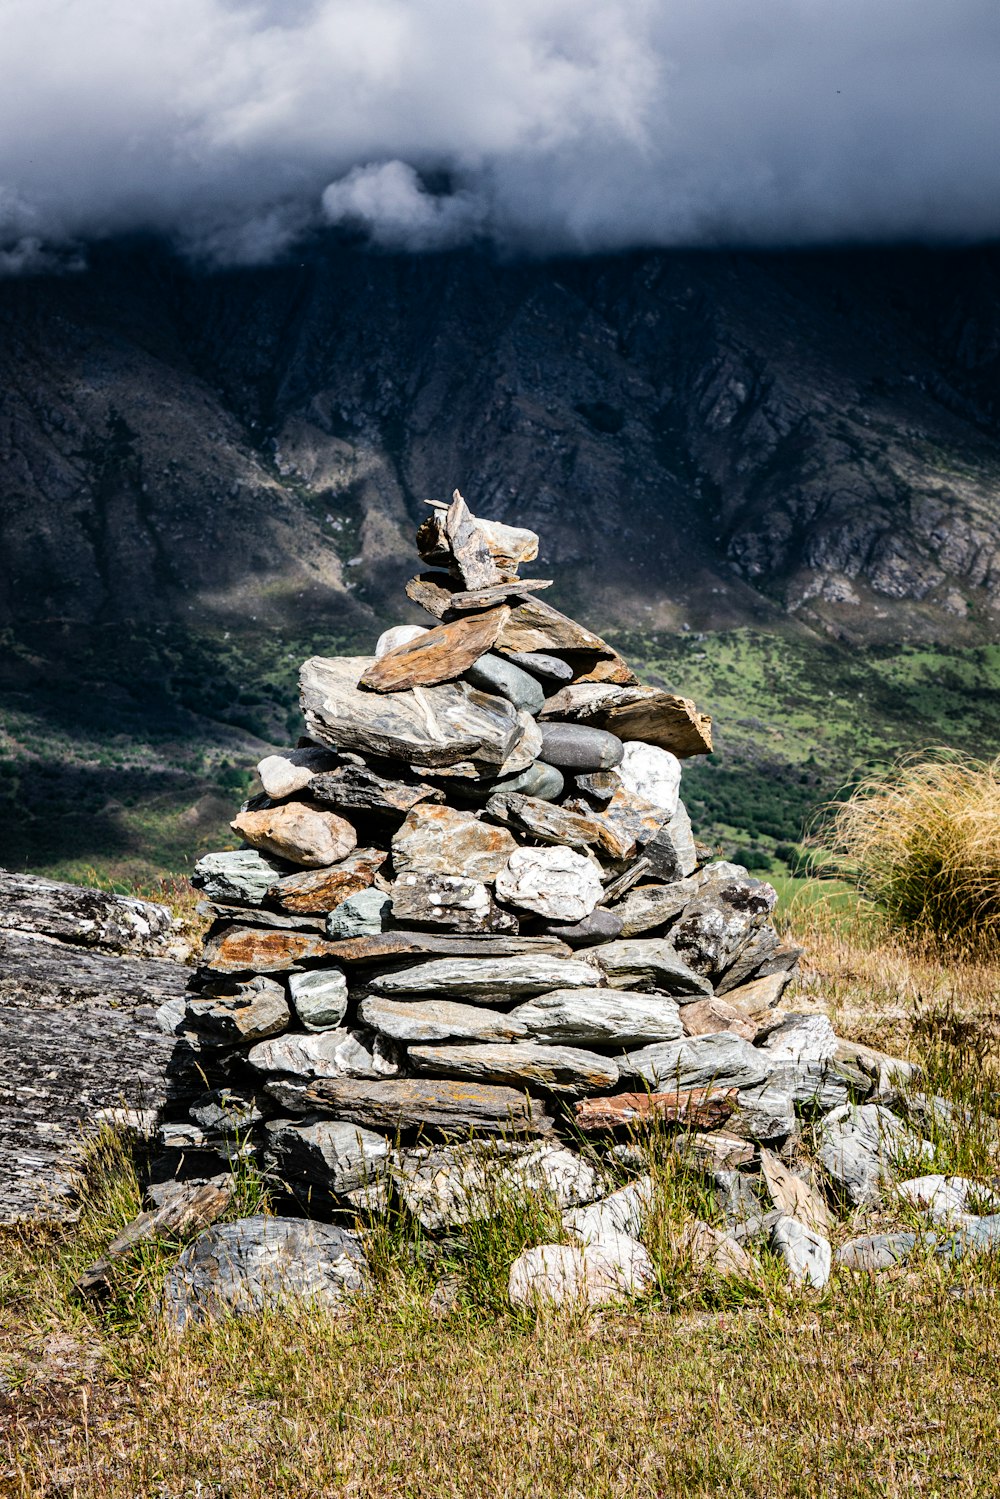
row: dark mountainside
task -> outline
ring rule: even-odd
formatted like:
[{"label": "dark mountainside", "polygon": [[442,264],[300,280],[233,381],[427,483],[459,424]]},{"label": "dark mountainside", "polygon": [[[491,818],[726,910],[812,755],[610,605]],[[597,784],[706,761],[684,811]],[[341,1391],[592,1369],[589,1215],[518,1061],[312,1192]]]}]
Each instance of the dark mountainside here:
[{"label": "dark mountainside", "polygon": [[477,511],[539,530],[546,546],[534,573],[560,579],[550,599],[621,642],[648,672],[723,714],[718,762],[701,770],[705,819],[723,838],[796,839],[806,810],[862,762],[936,739],[996,752],[1000,575],[1000,251],[641,255],[506,265],[478,253],[390,257],[327,242],[283,267],[200,274],[152,244],[109,245],[93,253],[87,274],[0,283],[0,626],[4,733],[0,738],[0,864],[57,870],[182,868],[217,836],[250,743],[284,743],[294,720],[294,667],[309,651],[347,649],[394,622],[424,497],[461,488]]}]

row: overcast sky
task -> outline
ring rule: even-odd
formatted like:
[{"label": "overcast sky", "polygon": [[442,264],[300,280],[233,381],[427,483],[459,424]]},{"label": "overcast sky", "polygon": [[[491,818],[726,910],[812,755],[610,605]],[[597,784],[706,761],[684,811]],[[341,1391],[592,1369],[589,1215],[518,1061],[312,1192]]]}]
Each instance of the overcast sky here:
[{"label": "overcast sky", "polygon": [[31,268],[100,234],[135,228],[165,229],[188,251],[220,261],[251,263],[278,255],[316,223],[355,222],[379,244],[427,250],[483,236],[509,248],[591,251],[638,245],[770,244],[908,239],[979,239],[1000,235],[1000,0],[257,0],[2,0],[0,7],[0,270]]}]

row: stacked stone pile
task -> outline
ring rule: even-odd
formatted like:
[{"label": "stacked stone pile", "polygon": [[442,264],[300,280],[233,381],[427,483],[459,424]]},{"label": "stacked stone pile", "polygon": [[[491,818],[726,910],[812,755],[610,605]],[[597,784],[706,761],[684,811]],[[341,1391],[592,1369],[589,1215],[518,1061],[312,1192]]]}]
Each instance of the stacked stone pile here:
[{"label": "stacked stone pile", "polygon": [[[774,890],[735,865],[703,857],[680,795],[683,760],[711,751],[711,721],[685,698],[640,683],[614,648],[540,598],[548,582],[517,576],[539,549],[534,533],[474,518],[457,492],[450,506],[436,505],[416,536],[426,570],[406,590],[437,622],[387,630],[372,656],[307,660],[300,676],[306,737],[258,765],[262,790],[232,822],[246,847],[203,857],[195,872],[213,922],[186,1002],[165,1006],[162,1022],[196,1048],[209,1090],[162,1132],[162,1144],[192,1160],[251,1149],[302,1203],[362,1211],[400,1202],[432,1233],[485,1213],[497,1184],[547,1187],[563,1205],[576,1246],[540,1246],[515,1267],[511,1291],[515,1301],[554,1281],[636,1290],[651,1273],[637,1228],[651,1188],[639,1153],[622,1136],[650,1115],[677,1126],[676,1148],[687,1166],[710,1175],[726,1201],[733,1234],[696,1225],[691,1250],[730,1270],[743,1266],[747,1238],[762,1231],[798,1276],[820,1282],[830,1270],[829,1209],[816,1177],[799,1158],[802,1119],[823,1119],[823,1164],[847,1204],[876,1198],[887,1174],[888,1142],[924,1147],[886,1107],[908,1065],[838,1039],[826,1018],[780,1007],[798,957],[773,928]],[[639,1173],[632,1186],[612,1194],[611,1164]]]}]

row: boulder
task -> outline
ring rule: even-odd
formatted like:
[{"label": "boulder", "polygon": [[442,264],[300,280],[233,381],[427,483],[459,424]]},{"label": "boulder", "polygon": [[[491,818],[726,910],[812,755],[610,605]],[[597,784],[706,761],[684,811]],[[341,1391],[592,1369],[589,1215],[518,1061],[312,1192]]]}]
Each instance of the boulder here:
[{"label": "boulder", "polygon": [[641,1244],[625,1235],[614,1239],[583,1245],[544,1245],[524,1251],[514,1262],[509,1273],[508,1296],[514,1309],[540,1310],[546,1306],[577,1306],[596,1307],[628,1297],[641,1295],[651,1289],[655,1280],[655,1270],[648,1254]]},{"label": "boulder", "polygon": [[299,1219],[252,1217],[210,1227],[187,1246],[165,1279],[161,1306],[166,1324],[179,1333],[189,1325],[227,1316],[253,1314],[278,1306],[291,1298],[301,1299],[329,1311],[339,1312],[367,1286],[368,1266],[359,1237],[334,1225]]},{"label": "boulder", "polygon": [[558,989],[535,997],[516,1007],[508,1017],[520,1023],[533,1038],[541,1042],[626,1047],[676,1039],[683,1033],[677,1004],[663,996],[619,990]]}]

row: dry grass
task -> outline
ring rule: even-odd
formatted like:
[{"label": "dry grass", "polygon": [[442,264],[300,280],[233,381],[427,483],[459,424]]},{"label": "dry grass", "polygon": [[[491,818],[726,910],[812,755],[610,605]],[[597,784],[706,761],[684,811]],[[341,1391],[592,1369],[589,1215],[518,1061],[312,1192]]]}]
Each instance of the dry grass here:
[{"label": "dry grass", "polygon": [[[535,1203],[530,1224],[510,1205],[505,1221],[458,1236],[433,1263],[412,1231],[386,1221],[373,1247],[377,1280],[370,1299],[340,1319],[304,1307],[197,1331],[174,1342],[155,1321],[155,1290],[172,1250],[149,1251],[126,1267],[105,1311],[80,1308],[66,1294],[73,1273],[133,1210],[137,1188],[125,1165],[113,1157],[78,1228],[29,1238],[8,1234],[0,1257],[0,1492],[22,1499],[196,1499],[344,1496],[348,1499],[620,1499],[802,1496],[848,1499],[987,1494],[1000,1490],[1000,1407],[995,1399],[1000,1264],[989,1258],[950,1266],[934,1260],[878,1277],[838,1275],[823,1292],[792,1292],[768,1272],[750,1284],[724,1285],[694,1274],[675,1250],[676,1228],[690,1213],[713,1219],[712,1195],[664,1159],[657,1164],[657,1202],[647,1236],[660,1274],[657,1291],[647,1302],[588,1317],[515,1318],[502,1305],[505,1270],[525,1237],[554,1230],[550,1204]],[[923,1062],[929,1087],[955,1097],[969,1117],[961,1130],[940,1142],[946,1168],[996,1172],[994,1076],[997,1055],[1000,964],[946,965],[933,950],[908,948],[877,923],[849,921],[812,900],[791,915],[807,955],[796,1003],[829,1005],[841,1030]],[[448,1315],[437,1316],[432,1294],[444,1275],[459,1282],[459,1296]]]},{"label": "dry grass", "polygon": [[865,782],[834,810],[817,837],[830,848],[835,869],[857,886],[862,895],[880,909],[892,925],[914,935],[934,937],[984,955],[1000,951],[1000,758],[982,762],[941,750],[929,758],[909,758],[899,763],[889,775]]}]

